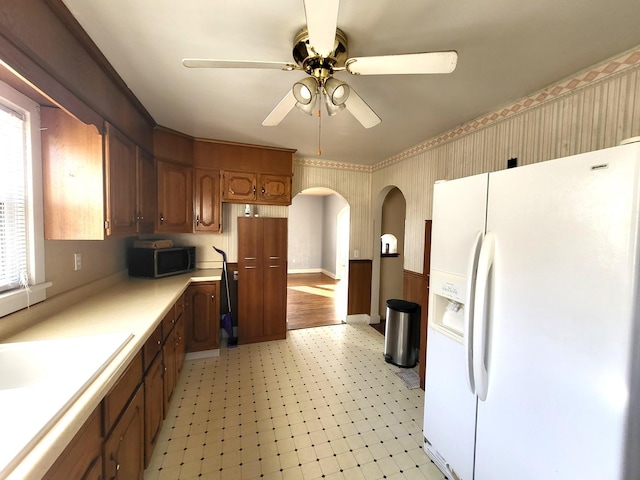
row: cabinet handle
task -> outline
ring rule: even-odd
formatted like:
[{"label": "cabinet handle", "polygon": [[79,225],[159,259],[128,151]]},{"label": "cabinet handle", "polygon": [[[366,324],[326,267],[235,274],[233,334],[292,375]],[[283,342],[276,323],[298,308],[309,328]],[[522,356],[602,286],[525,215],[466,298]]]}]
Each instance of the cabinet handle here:
[{"label": "cabinet handle", "polygon": [[256,260],[256,257],[244,257],[244,260]]},{"label": "cabinet handle", "polygon": [[118,458],[113,456],[115,455],[112,453],[110,455],[110,460],[115,463],[115,475],[111,477],[114,480],[118,477],[118,473],[120,469],[120,465],[117,459]]},{"label": "cabinet handle", "polygon": [[280,265],[269,265],[269,268],[280,268]]},{"label": "cabinet handle", "polygon": [[254,266],[246,266],[243,268],[248,269],[255,269],[258,267]]},{"label": "cabinet handle", "polygon": [[160,222],[163,223],[164,221],[164,217],[162,211],[160,214]]},{"label": "cabinet handle", "polygon": [[271,260],[280,259],[280,257],[278,256],[270,256],[269,259]]}]

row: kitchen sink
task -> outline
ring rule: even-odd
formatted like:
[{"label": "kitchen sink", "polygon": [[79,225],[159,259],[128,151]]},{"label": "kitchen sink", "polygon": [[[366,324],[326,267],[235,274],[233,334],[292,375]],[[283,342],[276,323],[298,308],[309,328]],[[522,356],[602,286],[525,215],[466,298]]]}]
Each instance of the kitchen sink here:
[{"label": "kitchen sink", "polygon": [[0,449],[0,479],[4,476],[54,424],[121,350],[133,336],[128,333],[119,332],[111,334],[0,344]]}]

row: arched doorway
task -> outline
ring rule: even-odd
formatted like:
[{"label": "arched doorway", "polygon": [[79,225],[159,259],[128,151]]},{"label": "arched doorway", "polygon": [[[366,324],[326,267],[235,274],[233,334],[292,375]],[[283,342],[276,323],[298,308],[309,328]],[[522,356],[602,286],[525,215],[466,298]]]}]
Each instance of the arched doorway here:
[{"label": "arched doorway", "polygon": [[348,202],[337,192],[324,188],[310,188],[295,196],[289,209],[288,295],[287,318],[288,329],[293,329],[342,323],[346,320],[347,306],[350,209]]},{"label": "arched doorway", "polygon": [[[371,304],[371,324],[377,324],[386,314],[386,300],[393,298],[402,298],[404,258],[404,245],[406,206],[406,200],[400,189],[395,186],[391,185],[382,189],[378,194],[374,202],[374,233],[372,241],[374,242],[374,252],[372,266]],[[397,250],[394,254],[386,252],[385,242],[381,242],[383,234],[391,235],[396,239]]]},{"label": "arched doorway", "polygon": [[404,237],[405,229],[406,201],[400,190],[394,187],[386,194],[382,207],[380,245],[377,252],[380,257],[380,270],[379,309],[381,320],[386,317],[386,301],[390,299],[403,298]]}]

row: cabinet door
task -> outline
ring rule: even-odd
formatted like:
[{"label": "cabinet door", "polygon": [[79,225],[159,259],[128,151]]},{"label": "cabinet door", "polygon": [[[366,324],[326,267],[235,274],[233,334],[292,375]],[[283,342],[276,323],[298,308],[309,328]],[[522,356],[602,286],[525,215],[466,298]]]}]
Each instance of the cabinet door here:
[{"label": "cabinet door", "polygon": [[43,480],[66,480],[70,479],[93,480],[97,480],[101,478],[102,470],[102,444],[101,425],[100,406],[92,414],[43,478]]},{"label": "cabinet door", "polygon": [[138,224],[137,228],[139,233],[153,233],[155,228],[155,224],[157,205],[157,187],[156,170],[153,156],[138,147],[137,148],[137,220]]},{"label": "cabinet door", "polygon": [[187,292],[187,301],[189,313],[186,317],[185,327],[186,347],[187,352],[193,352],[214,349],[219,347],[219,301],[218,297],[219,283],[213,284],[195,284],[188,287]]},{"label": "cabinet door", "polygon": [[186,352],[185,331],[185,316],[183,315],[177,320],[175,330],[176,331],[175,368],[176,374],[175,381],[177,384],[178,375],[181,371],[183,366]]},{"label": "cabinet door", "polygon": [[103,136],[91,125],[86,125],[60,109],[41,107],[41,130],[43,182],[44,227],[46,239],[63,240],[102,240],[105,236],[105,215],[106,211],[104,187],[103,150]]},{"label": "cabinet door", "polygon": [[266,341],[281,338],[286,338],[286,320],[287,298],[287,263],[282,261],[269,261],[264,268],[263,286],[264,294],[262,307],[263,309],[263,335]]},{"label": "cabinet door", "polygon": [[292,180],[290,176],[259,174],[259,183],[260,187],[258,197],[260,203],[270,204],[291,205],[291,184]]},{"label": "cabinet door", "polygon": [[263,218],[263,251],[264,273],[263,287],[264,291],[263,312],[264,336],[270,339],[286,337],[287,280],[287,218]]},{"label": "cabinet door", "polygon": [[173,328],[166,339],[163,349],[163,398],[164,402],[163,409],[163,417],[166,418],[172,396],[175,386],[177,377],[176,366],[176,329]]},{"label": "cabinet door", "polygon": [[135,235],[137,230],[136,195],[136,145],[107,122],[105,141],[105,163],[108,174],[106,180],[108,198],[107,203],[107,235],[118,236]]},{"label": "cabinet door", "polygon": [[156,355],[144,379],[144,409],[145,421],[144,426],[145,448],[145,460],[144,464],[145,468],[148,466],[160,432],[163,420],[163,368],[162,353]]},{"label": "cabinet door", "polygon": [[263,253],[263,261],[268,262],[279,261],[287,262],[288,223],[286,218],[261,218],[262,226],[262,231],[258,240],[262,243]]},{"label": "cabinet door", "polygon": [[223,185],[222,198],[226,201],[239,203],[248,202],[254,202],[256,199],[256,175],[253,173],[229,171],[225,171],[223,174]]},{"label": "cabinet door", "polygon": [[142,480],[144,467],[144,408],[143,389],[140,385],[137,392],[105,441],[104,446],[104,477],[108,479],[129,480]]},{"label": "cabinet door", "polygon": [[238,223],[238,342],[243,343],[249,343],[263,336],[263,267],[261,259],[263,252],[263,218],[251,218],[239,217]]},{"label": "cabinet door", "polygon": [[196,169],[195,174],[195,203],[196,211],[195,226],[195,231],[210,232],[221,232],[221,212],[220,183],[220,173],[218,170]]},{"label": "cabinet door", "polygon": [[157,232],[191,233],[193,229],[193,202],[192,167],[161,161],[157,161],[158,197],[158,219]]}]

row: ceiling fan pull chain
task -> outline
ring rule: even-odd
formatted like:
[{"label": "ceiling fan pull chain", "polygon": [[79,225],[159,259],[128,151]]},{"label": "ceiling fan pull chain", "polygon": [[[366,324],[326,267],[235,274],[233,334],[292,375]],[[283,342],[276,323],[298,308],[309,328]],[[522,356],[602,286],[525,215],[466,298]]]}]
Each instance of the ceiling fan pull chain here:
[{"label": "ceiling fan pull chain", "polygon": [[317,104],[318,108],[317,112],[318,118],[318,147],[317,156],[321,156],[321,119],[322,118],[321,114],[321,110],[323,102],[322,96],[323,94],[323,85],[320,85],[318,89],[318,96],[319,96]]}]

